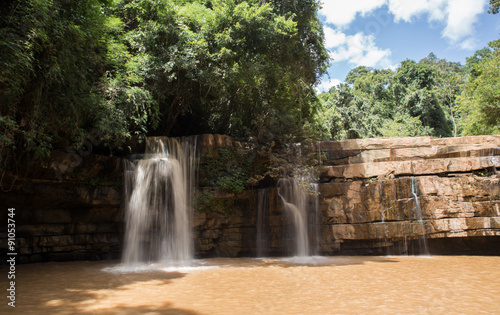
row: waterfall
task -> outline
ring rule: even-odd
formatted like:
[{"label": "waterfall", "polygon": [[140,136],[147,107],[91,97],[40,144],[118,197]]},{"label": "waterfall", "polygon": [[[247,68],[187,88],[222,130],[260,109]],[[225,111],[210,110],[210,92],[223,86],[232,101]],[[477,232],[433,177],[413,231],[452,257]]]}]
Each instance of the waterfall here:
[{"label": "waterfall", "polygon": [[382,209],[381,212],[381,216],[382,236],[383,242],[381,242],[380,250],[381,252],[385,251],[387,255],[391,255],[391,254],[388,237],[389,233],[388,225],[385,218],[385,215],[388,210],[389,209]]},{"label": "waterfall", "polygon": [[321,220],[319,201],[319,197],[320,191],[319,193],[320,186],[316,183],[310,184],[314,190],[315,194],[312,199],[311,207],[313,211],[310,212],[309,223],[309,227],[312,249],[312,253],[310,254],[316,255],[320,254],[321,238],[320,232]]},{"label": "waterfall", "polygon": [[257,257],[267,257],[269,250],[269,240],[270,236],[269,231],[269,189],[263,188],[265,189],[259,189],[257,193],[257,205],[256,244],[256,251]]},{"label": "waterfall", "polygon": [[383,242],[381,242],[380,249],[381,252],[385,252],[388,256],[392,254],[391,248],[392,244],[392,241],[389,236],[390,235],[389,228],[389,224],[386,220],[386,214],[389,218],[389,211],[392,210],[385,197],[384,188],[382,180],[378,180],[378,187],[380,199],[381,209],[381,231]]},{"label": "waterfall", "polygon": [[422,211],[421,208],[418,196],[418,191],[417,178],[413,177],[411,180],[411,193],[415,203],[415,213],[417,224],[417,231],[419,242],[419,253],[428,256],[429,252],[427,247],[425,227],[423,221]]},{"label": "waterfall", "polygon": [[173,138],[154,137],[147,139],[145,158],[134,162],[127,162],[125,170],[125,205],[126,219],[125,246],[123,256],[123,263],[130,265],[145,262],[162,262],[173,265],[186,265],[193,259],[193,242],[191,234],[191,218],[192,214],[190,203],[192,196],[191,188],[194,186],[196,162],[196,137],[185,138],[181,141]]},{"label": "waterfall", "polygon": [[307,212],[306,208],[307,202],[307,195],[303,188],[301,188],[297,180],[293,179],[280,179],[278,183],[278,194],[282,200],[286,211],[292,224],[294,249],[294,256],[310,256],[307,217]]}]

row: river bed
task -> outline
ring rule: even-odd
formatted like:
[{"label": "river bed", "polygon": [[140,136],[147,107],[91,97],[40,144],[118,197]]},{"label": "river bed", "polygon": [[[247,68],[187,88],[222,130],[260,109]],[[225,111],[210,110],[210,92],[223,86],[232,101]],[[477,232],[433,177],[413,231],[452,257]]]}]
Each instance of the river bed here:
[{"label": "river bed", "polygon": [[[452,256],[410,257],[405,256],[361,257],[337,257],[313,257],[305,259],[264,258],[260,259],[241,258],[235,259],[223,258],[199,260],[192,266],[176,268],[156,265],[139,268],[124,267],[117,261],[79,262],[58,262],[16,265],[16,309],[9,307],[5,296],[0,307],[0,314],[350,314],[500,314],[500,256]],[[7,275],[7,266],[0,266],[1,273]],[[1,286],[7,288],[5,276]]]}]

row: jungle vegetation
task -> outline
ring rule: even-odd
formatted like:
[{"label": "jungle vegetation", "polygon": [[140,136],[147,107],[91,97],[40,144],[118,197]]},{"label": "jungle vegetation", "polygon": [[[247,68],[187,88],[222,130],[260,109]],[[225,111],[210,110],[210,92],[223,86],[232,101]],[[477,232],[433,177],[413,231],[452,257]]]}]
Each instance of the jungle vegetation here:
[{"label": "jungle vegetation", "polygon": [[[4,168],[10,157],[21,155],[47,157],[53,149],[78,148],[89,134],[98,135],[101,143],[111,151],[124,151],[131,140],[153,135],[173,136],[206,133],[217,133],[240,137],[251,137],[269,147],[289,142],[299,142],[305,139],[337,139],[391,136],[429,136],[438,137],[498,133],[500,121],[500,41],[494,41],[468,58],[465,65],[440,59],[433,54],[419,61],[406,60],[395,70],[358,67],[352,70],[342,84],[318,95],[315,87],[326,72],[330,59],[324,44],[324,34],[317,13],[321,3],[317,0],[81,0],[3,0],[0,6],[0,162]],[[492,14],[498,13],[498,1],[490,0]]]}]

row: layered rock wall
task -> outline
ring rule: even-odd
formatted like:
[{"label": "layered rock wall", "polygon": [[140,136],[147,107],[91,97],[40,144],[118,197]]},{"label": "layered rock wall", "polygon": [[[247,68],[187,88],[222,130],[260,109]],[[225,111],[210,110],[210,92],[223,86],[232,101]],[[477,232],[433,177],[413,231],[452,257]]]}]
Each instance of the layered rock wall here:
[{"label": "layered rock wall", "polygon": [[[336,182],[321,185],[321,211],[323,218],[322,230],[323,252],[330,252],[361,249],[374,252],[412,253],[424,250],[419,248],[415,250],[405,245],[412,241],[420,241],[418,236],[424,236],[431,245],[434,239],[500,237],[500,180],[496,178],[466,175],[454,177],[424,176],[418,177],[405,177],[388,180]],[[416,187],[416,197],[412,195],[412,186]],[[420,206],[420,214],[418,213],[417,202]],[[463,248],[463,252],[474,248]]]},{"label": "layered rock wall", "polygon": [[[312,197],[308,205],[310,239],[313,252],[320,254],[370,254],[389,253],[396,254],[415,253],[422,250],[421,242],[424,235],[431,253],[449,253],[500,252],[500,184],[497,172],[500,160],[500,136],[431,139],[427,137],[350,140],[318,143],[318,149],[326,158],[318,187],[319,197]],[[108,259],[120,257],[123,244],[124,216],[122,206],[122,162],[119,158],[91,155],[75,159],[74,155],[56,151],[51,162],[41,164],[28,176],[5,177],[0,200],[5,209],[14,207],[16,211],[16,244],[20,262],[86,259]],[[264,246],[266,255],[290,255],[291,240],[286,213],[274,187],[247,190],[237,195],[219,191],[212,187],[199,187],[198,194],[211,192],[217,202],[210,212],[195,208],[193,222],[196,255],[200,257],[219,256],[255,256],[259,246]],[[216,157],[218,148],[230,146],[238,150],[249,149],[249,145],[221,135],[202,135],[198,137],[200,157],[210,154]],[[4,229],[0,234],[0,249],[6,252],[8,235]],[[260,225],[265,224],[265,232],[258,235]],[[0,221],[6,227],[6,210]]]},{"label": "layered rock wall", "polygon": [[[478,238],[488,239],[493,247],[497,246],[500,233],[500,185],[496,169],[500,164],[500,136],[477,136],[457,138],[431,139],[427,137],[348,140],[336,142],[322,142],[319,147],[327,157],[325,170],[322,174],[321,200],[323,252],[328,252],[358,249],[402,253],[413,251],[407,244],[416,241],[421,242],[422,236],[427,239],[432,251],[433,244],[442,244],[445,239],[451,244],[456,238],[482,242]],[[456,249],[465,251],[474,249],[461,246]],[[441,246],[436,246],[436,251],[442,250]]]},{"label": "layered rock wall", "polygon": [[[30,163],[30,168],[13,176],[4,176],[2,184],[4,189],[0,194],[0,203],[4,207],[0,221],[0,226],[7,227],[7,208],[14,208],[15,232],[17,259],[19,263],[61,260],[91,260],[119,258],[122,250],[123,215],[121,210],[122,170],[121,159],[96,155],[79,156],[69,152],[53,152],[51,162],[36,162]],[[0,232],[0,250],[5,254],[7,247],[7,230],[3,228]]]},{"label": "layered rock wall", "polygon": [[[318,143],[318,150],[326,157],[319,187],[319,209],[314,209],[316,202],[309,202],[309,218],[313,218],[315,210],[320,212],[319,225],[309,227],[312,252],[323,254],[349,253],[379,254],[387,253],[400,254],[414,254],[428,250],[432,253],[500,253],[500,184],[496,169],[500,164],[500,136],[479,136],[473,137],[434,139],[429,137],[360,139]],[[248,191],[238,206],[233,207],[233,218],[220,213],[203,214],[196,227],[198,234],[197,242],[203,243],[198,249],[201,255],[221,254],[228,253],[232,256],[254,254],[260,240],[256,240],[259,221],[257,217],[258,191]],[[266,239],[268,253],[276,255],[286,255],[290,253],[290,239],[285,212],[274,188],[268,188]],[[208,143],[213,148],[228,146],[240,148],[245,144],[231,142],[231,138],[205,135],[200,143]],[[420,243],[426,238],[425,249]]]}]

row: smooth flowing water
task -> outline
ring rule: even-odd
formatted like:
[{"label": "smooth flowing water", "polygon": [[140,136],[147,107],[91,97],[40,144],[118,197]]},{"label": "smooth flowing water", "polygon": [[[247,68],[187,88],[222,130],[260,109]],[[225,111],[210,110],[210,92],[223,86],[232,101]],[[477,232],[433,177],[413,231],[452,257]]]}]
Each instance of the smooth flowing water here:
[{"label": "smooth flowing water", "polygon": [[125,190],[126,220],[125,243],[123,258],[123,262],[128,265],[136,265],[144,262],[159,261],[173,265],[187,265],[193,260],[193,243],[191,235],[191,219],[192,213],[190,205],[191,189],[194,185],[195,176],[196,148],[196,137],[180,140],[173,138],[154,137],[147,140],[145,157],[140,160],[126,163],[125,178]]},{"label": "smooth flowing water", "polygon": [[266,257],[269,253],[270,246],[269,242],[270,238],[269,227],[269,189],[265,188],[258,190],[257,195],[257,211],[256,234],[256,253],[257,257]]},{"label": "smooth flowing water", "polygon": [[412,183],[411,188],[411,193],[413,197],[415,204],[415,214],[417,225],[417,231],[419,242],[419,253],[422,255],[429,255],[429,251],[427,245],[426,234],[420,202],[418,196],[418,183],[417,178],[413,177],[411,183]]},{"label": "smooth flowing water", "polygon": [[310,204],[312,211],[309,211],[308,227],[310,236],[311,252],[312,255],[316,255],[320,253],[321,239],[321,220],[319,190],[320,188],[318,183],[312,183],[311,186],[314,191],[314,195],[309,197],[311,201]]},{"label": "smooth flowing water", "polygon": [[308,231],[307,200],[307,195],[303,188],[300,186],[298,181],[294,179],[280,179],[278,183],[278,194],[282,200],[286,211],[290,219],[292,230],[293,243],[294,245],[293,255],[298,256],[306,256],[310,255],[310,251]]},{"label": "smooth flowing water", "polygon": [[[6,298],[0,305],[0,314],[98,314],[328,314],[498,314],[500,309],[500,287],[497,282],[500,277],[500,257],[468,256],[435,256],[428,258],[409,256],[393,257],[313,257],[298,259],[210,259],[198,262],[198,268],[152,269],[125,273],[118,263],[109,261],[89,262],[43,263],[16,266],[16,309],[8,307]],[[7,274],[7,266],[3,265],[0,269],[1,274]],[[0,283],[5,290],[7,284],[5,278]]]}]

